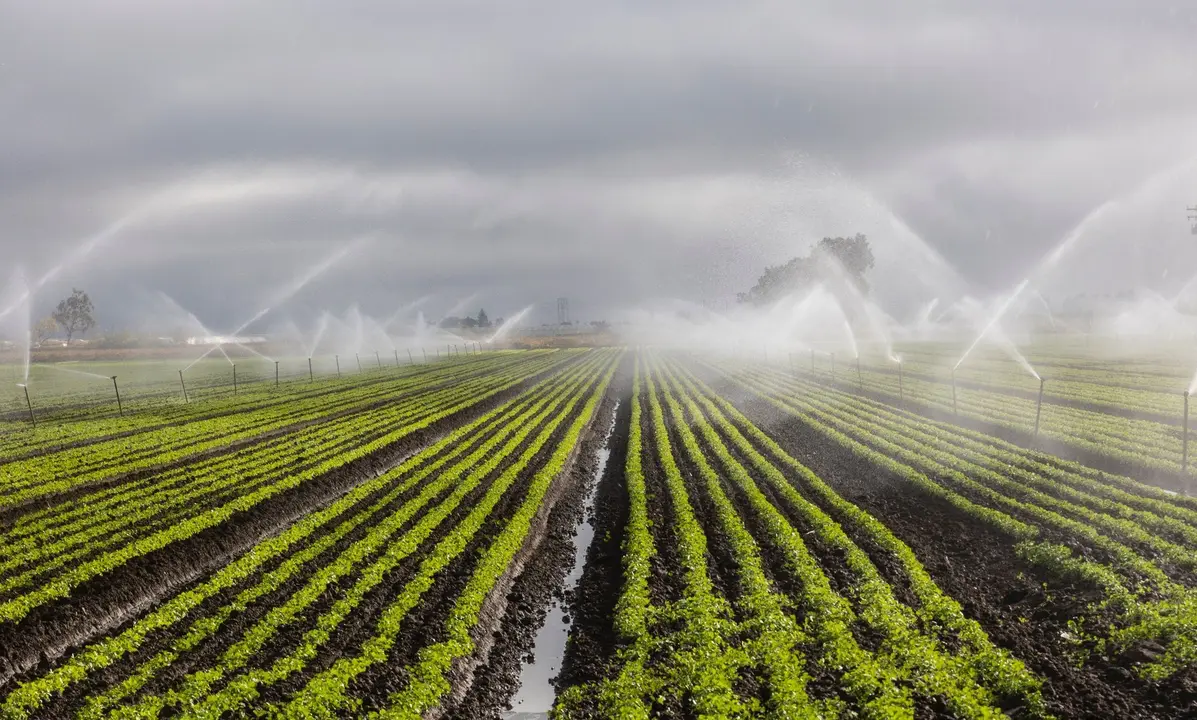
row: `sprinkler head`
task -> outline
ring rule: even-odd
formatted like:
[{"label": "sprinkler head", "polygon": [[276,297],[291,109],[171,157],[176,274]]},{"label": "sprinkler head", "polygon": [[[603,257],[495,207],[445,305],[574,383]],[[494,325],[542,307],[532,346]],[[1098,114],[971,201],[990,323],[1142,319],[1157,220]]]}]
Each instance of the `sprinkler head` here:
[{"label": "sprinkler head", "polygon": [[117,379],[117,376],[115,375],[111,376],[110,375],[110,379],[115,380]]}]

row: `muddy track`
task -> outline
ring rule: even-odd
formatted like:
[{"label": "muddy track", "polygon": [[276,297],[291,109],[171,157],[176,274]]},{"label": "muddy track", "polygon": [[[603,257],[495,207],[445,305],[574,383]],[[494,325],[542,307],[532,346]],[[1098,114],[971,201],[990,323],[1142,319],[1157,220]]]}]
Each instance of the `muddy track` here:
[{"label": "muddy track", "polygon": [[[408,679],[408,667],[417,662],[419,653],[424,648],[444,640],[446,635],[445,622],[456,601],[469,581],[482,555],[506,526],[523,501],[535,474],[547,461],[564,438],[572,421],[582,409],[578,405],[558,426],[488,516],[486,520],[464,549],[436,577],[432,586],[423,595],[419,604],[403,619],[399,636],[385,663],[373,666],[351,683],[353,695],[363,699],[362,713],[386,707],[390,695],[406,687]],[[455,663],[449,677],[455,688],[463,681],[460,676],[454,677],[459,664]],[[489,601],[483,608],[479,625],[487,625]],[[373,622],[363,624],[364,632],[373,633]],[[522,449],[508,455],[517,458]],[[588,392],[594,386],[590,385],[582,392]],[[484,651],[479,646],[474,653]],[[533,531],[538,527],[534,520]],[[476,643],[483,638],[475,637]]]},{"label": "muddy track", "polygon": [[[471,662],[461,662],[455,669],[454,692],[431,717],[445,717],[464,720],[476,718],[500,719],[519,687],[523,665],[535,644],[537,633],[543,624],[554,599],[562,599],[563,585],[574,561],[573,539],[577,527],[583,520],[583,503],[595,479],[599,450],[603,445],[618,393],[616,387],[628,379],[617,376],[597,408],[571,459],[546,497],[534,527],[538,526],[542,515],[545,522],[538,532],[531,533],[508,571],[510,591],[502,594],[503,581],[488,597],[490,621],[481,623],[474,634],[478,648]],[[524,563],[522,571],[517,566],[522,558]]]},{"label": "muddy track", "polygon": [[364,480],[379,475],[453,429],[518,395],[541,377],[564,369],[559,365],[413,434],[377,452],[352,462],[340,469],[295,487],[192,537],[133,560],[110,573],[81,584],[68,597],[36,609],[20,622],[0,627],[0,644],[7,667],[0,667],[0,689],[12,675],[55,660],[66,651],[137,616],[170,593],[220,567],[263,538],[273,535],[316,508],[325,506]]},{"label": "muddy track", "polygon": [[1010,651],[1045,681],[1044,695],[1052,712],[1062,718],[1179,718],[1197,710],[1197,673],[1191,670],[1163,683],[1149,683],[1134,677],[1124,660],[1104,661],[1098,657],[1078,669],[1070,656],[1063,636],[1069,619],[1083,613],[1094,596],[1092,589],[1067,585],[1042,575],[1016,558],[1010,539],[979,524],[949,504],[924,493],[824,439],[816,430],[764,403],[731,391],[726,396],[753,422],[849,501],[881,520],[914,551],[938,585],[961,604],[966,615],[978,621],[997,645]]},{"label": "muddy track", "polygon": [[629,513],[629,503],[626,484],[626,460],[632,408],[631,361],[630,353],[625,359],[624,377],[618,382],[619,405],[609,443],[610,457],[596,492],[591,520],[594,528],[594,539],[585,556],[583,571],[575,592],[566,597],[566,611],[572,622],[562,668],[553,682],[558,694],[571,686],[596,682],[613,675],[612,662],[619,646],[619,639],[613,630],[615,606],[623,586],[623,544]]}]

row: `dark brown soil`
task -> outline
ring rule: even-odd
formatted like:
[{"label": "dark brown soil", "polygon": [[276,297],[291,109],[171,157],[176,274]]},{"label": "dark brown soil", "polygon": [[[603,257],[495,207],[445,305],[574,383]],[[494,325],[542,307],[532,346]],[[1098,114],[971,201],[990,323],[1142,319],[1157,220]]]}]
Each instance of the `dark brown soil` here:
[{"label": "dark brown soil", "polygon": [[1078,668],[1063,635],[1069,620],[1083,614],[1096,595],[1091,588],[1071,586],[1041,575],[1017,558],[1010,539],[975,522],[954,507],[877,468],[831,442],[807,425],[725,385],[715,384],[746,416],[844,497],[881,520],[916,553],[939,586],[962,605],[966,615],[978,621],[997,645],[1010,651],[1045,681],[1044,695],[1052,712],[1061,718],[1181,718],[1197,716],[1197,672],[1185,672],[1162,684],[1138,680],[1125,657],[1110,661],[1097,658]]}]

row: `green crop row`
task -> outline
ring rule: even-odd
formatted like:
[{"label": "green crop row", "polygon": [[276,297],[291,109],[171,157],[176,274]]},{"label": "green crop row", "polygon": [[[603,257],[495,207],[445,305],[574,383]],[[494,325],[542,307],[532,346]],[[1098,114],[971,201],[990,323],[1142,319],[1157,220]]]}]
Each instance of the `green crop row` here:
[{"label": "green crop row", "polygon": [[[493,451],[498,442],[515,427],[520,427],[529,414],[560,397],[564,384],[586,370],[582,368],[541,382],[534,391],[502,405],[422,451],[392,471],[357,486],[328,507],[308,515],[276,537],[266,539],[196,587],[176,595],[117,635],[96,643],[73,655],[66,663],[38,679],[23,684],[10,694],[0,713],[5,717],[23,717],[39,708],[47,699],[137,650],[150,635],[179,624],[206,599],[240,585],[272,561],[298,551],[254,585],[242,591],[233,602],[213,614],[195,619],[189,630],[178,639],[171,648],[145,661],[135,672],[105,695],[94,697],[88,705],[96,715],[141,687],[145,682],[216,631],[232,614],[244,611],[253,601],[266,595],[394,501],[489,433],[502,431],[476,449],[468,458],[457,463],[457,468],[470,467]],[[332,532],[321,531],[333,521],[353,514]],[[443,477],[441,487],[459,477],[456,470]],[[360,510],[362,503],[384,492],[368,509]]]}]

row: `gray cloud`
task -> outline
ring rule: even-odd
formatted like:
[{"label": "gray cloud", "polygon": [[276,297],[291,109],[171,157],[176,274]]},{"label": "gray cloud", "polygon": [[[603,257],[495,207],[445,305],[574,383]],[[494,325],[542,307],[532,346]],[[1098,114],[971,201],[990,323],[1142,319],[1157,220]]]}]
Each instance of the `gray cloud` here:
[{"label": "gray cloud", "polygon": [[[332,247],[365,233],[378,233],[374,246],[342,264],[292,301],[291,314],[360,303],[365,311],[384,315],[404,300],[435,292],[443,309],[474,291],[495,315],[538,301],[547,319],[559,294],[595,317],[657,295],[718,302],[750,282],[761,266],[801,251],[822,235],[870,231],[890,278],[918,277],[916,294],[935,293],[945,282],[914,235],[891,221],[890,209],[980,292],[1013,282],[1094,206],[1197,151],[1196,10],[1164,0],[941,3],[836,2],[492,3],[462,0],[436,2],[26,2],[0,0],[0,216],[6,260],[38,275],[86,238],[131,211],[151,207],[95,257],[64,271],[39,303],[75,283],[90,287],[116,323],[136,311],[132,286],[169,290],[213,325],[229,324]],[[1125,212],[1150,216],[1155,233],[1186,233],[1176,188],[1165,188]]]}]

